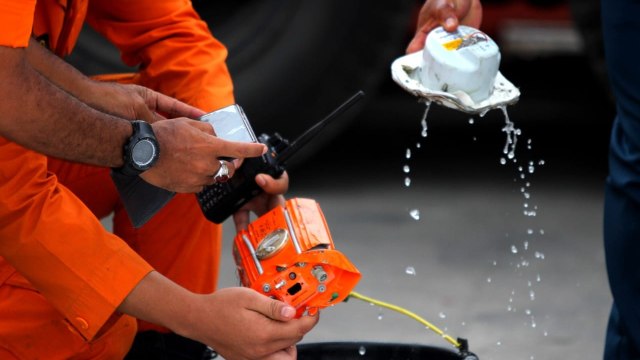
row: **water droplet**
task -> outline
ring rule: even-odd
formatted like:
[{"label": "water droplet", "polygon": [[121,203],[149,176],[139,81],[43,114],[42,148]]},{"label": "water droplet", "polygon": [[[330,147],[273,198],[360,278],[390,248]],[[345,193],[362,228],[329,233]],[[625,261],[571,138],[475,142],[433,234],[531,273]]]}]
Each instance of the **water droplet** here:
[{"label": "water droplet", "polygon": [[538,163],[538,165],[544,165],[545,163],[545,161],[544,160],[540,160]]},{"label": "water droplet", "polygon": [[524,195],[525,199],[529,199],[530,198],[530,194],[527,192],[523,192],[523,197]]},{"label": "water droplet", "polygon": [[530,290],[529,293],[530,300],[533,301],[535,300],[535,292],[532,290]]},{"label": "water droplet", "polygon": [[408,173],[410,172],[410,168],[409,165],[404,165],[403,167],[403,171],[404,173]]},{"label": "water droplet", "polygon": [[461,326],[466,326],[466,322],[462,321],[464,322],[461,322]]},{"label": "water droplet", "polygon": [[487,283],[491,283],[492,280],[491,277],[488,277],[487,279]]},{"label": "water droplet", "polygon": [[366,353],[366,348],[364,346],[360,346],[359,351],[358,351],[361,356],[364,356]]},{"label": "water droplet", "polygon": [[410,159],[411,157],[411,151],[408,147],[406,150],[406,154],[405,155],[406,159]]},{"label": "water droplet", "polygon": [[544,229],[540,229],[539,233],[542,235],[544,235],[545,231],[544,233]]},{"label": "water droplet", "polygon": [[496,344],[497,346],[501,346],[502,345],[501,341],[497,341]]},{"label": "water droplet", "polygon": [[418,220],[420,219],[420,213],[418,209],[414,209],[410,211],[410,214],[413,219]]},{"label": "water droplet", "polygon": [[419,143],[416,143],[416,148],[419,149],[421,148],[421,143],[417,142]]},{"label": "water droplet", "polygon": [[416,271],[414,267],[410,266],[407,266],[405,270],[405,273],[409,275],[414,275],[414,276],[416,275]]},{"label": "water droplet", "polygon": [[545,256],[542,252],[536,251],[534,255],[535,257],[535,258],[543,260],[544,258],[545,260]]},{"label": "water droplet", "polygon": [[543,336],[547,337],[548,336],[548,332],[546,330],[543,332]]},{"label": "water droplet", "polygon": [[524,250],[528,250],[529,244],[529,242],[527,241],[525,241],[523,242]]},{"label": "water droplet", "polygon": [[411,179],[409,177],[405,177],[404,183],[405,187],[410,187],[411,183]]},{"label": "water droplet", "polygon": [[494,265],[492,266],[497,266],[497,261],[494,260],[492,264]]},{"label": "water droplet", "polygon": [[534,229],[527,229],[527,233],[528,235],[532,235],[534,231],[532,230]]},{"label": "water droplet", "polygon": [[473,118],[469,118],[468,123],[470,124],[474,124],[474,119]]},{"label": "water droplet", "polygon": [[525,314],[530,315],[531,315],[531,310],[530,309],[526,309],[525,312]]},{"label": "water droplet", "polygon": [[541,277],[540,274],[537,274],[536,279],[537,282],[540,282],[541,281]]},{"label": "water droplet", "polygon": [[443,319],[446,318],[446,314],[444,312],[440,312],[439,314],[439,318]]},{"label": "water droplet", "polygon": [[500,160],[500,164],[505,165],[507,161],[506,160],[505,158],[501,158]]},{"label": "water droplet", "polygon": [[382,320],[383,319],[383,315],[382,311],[379,311],[377,318],[378,320]]},{"label": "water droplet", "polygon": [[535,169],[535,167],[531,165],[528,167],[529,174],[530,173],[534,173]]},{"label": "water droplet", "polygon": [[517,254],[518,252],[518,250],[516,246],[514,245],[511,246],[511,251],[513,254]]}]

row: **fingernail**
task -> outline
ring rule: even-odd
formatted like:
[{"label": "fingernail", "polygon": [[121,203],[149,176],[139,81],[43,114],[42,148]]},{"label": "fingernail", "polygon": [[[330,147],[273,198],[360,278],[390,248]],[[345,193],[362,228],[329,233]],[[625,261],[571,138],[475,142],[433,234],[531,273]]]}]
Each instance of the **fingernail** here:
[{"label": "fingernail", "polygon": [[255,180],[258,185],[262,187],[266,185],[266,180],[263,175],[257,175]]},{"label": "fingernail", "polygon": [[453,18],[447,18],[445,21],[445,25],[447,28],[451,28],[451,27],[455,26],[456,20]]},{"label": "fingernail", "polygon": [[281,311],[281,315],[286,318],[290,318],[294,316],[295,314],[295,310],[293,307],[289,306],[284,306]]}]

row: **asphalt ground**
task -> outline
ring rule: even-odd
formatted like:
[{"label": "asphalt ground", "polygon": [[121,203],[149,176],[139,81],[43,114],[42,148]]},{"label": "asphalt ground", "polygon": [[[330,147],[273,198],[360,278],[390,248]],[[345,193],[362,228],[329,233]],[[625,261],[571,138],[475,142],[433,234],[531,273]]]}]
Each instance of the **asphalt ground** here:
[{"label": "asphalt ground", "polygon": [[[365,110],[327,147],[289,168],[291,183],[288,197],[315,198],[323,209],[337,249],[346,254],[363,274],[355,291],[411,310],[455,338],[466,338],[480,359],[600,359],[611,298],[606,277],[602,241],[602,215],[608,133],[614,113],[606,90],[581,54],[533,58],[503,58],[500,71],[521,90],[520,102],[507,108],[509,117],[520,130],[514,160],[503,155],[505,114],[494,109],[481,118],[433,105],[427,117],[427,137],[422,137],[420,121],[426,107],[389,80],[378,94],[369,94]],[[344,341],[357,345],[372,342],[402,346],[423,345],[454,349],[451,345],[419,323],[399,313],[353,299],[322,311],[319,325],[303,339],[304,343]],[[230,249],[234,228],[229,222],[225,228],[225,250],[220,286],[237,285]],[[367,352],[363,358],[378,358],[374,352]],[[413,209],[419,212],[418,218],[411,215]]]}]

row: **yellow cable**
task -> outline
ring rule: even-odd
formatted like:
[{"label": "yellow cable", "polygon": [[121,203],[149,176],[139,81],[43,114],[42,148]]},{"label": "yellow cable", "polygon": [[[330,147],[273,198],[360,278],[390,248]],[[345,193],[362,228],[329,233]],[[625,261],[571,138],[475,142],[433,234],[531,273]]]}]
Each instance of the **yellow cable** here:
[{"label": "yellow cable", "polygon": [[456,340],[450,336],[446,334],[440,329],[411,311],[395,305],[371,298],[356,292],[352,291],[349,295],[349,297],[353,297],[370,303],[375,305],[393,310],[414,319],[415,320],[426,326],[426,327],[439,335],[457,348],[461,348],[461,344]]}]

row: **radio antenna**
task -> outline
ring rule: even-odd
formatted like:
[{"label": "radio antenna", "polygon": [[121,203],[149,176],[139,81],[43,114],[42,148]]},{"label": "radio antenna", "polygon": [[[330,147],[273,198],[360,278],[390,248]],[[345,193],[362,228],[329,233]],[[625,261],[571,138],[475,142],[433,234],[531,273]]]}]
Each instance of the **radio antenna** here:
[{"label": "radio antenna", "polygon": [[345,102],[328,115],[306,131],[292,142],[290,146],[285,149],[278,157],[278,162],[283,163],[297,152],[302,147],[306,144],[331,122],[344,112],[364,96],[364,92],[360,90]]}]

